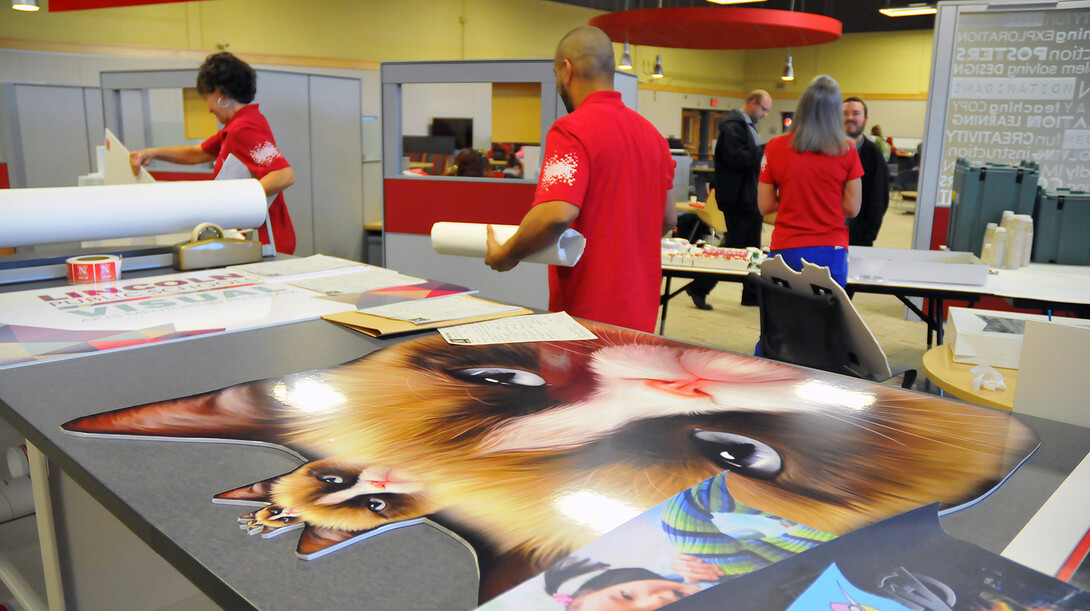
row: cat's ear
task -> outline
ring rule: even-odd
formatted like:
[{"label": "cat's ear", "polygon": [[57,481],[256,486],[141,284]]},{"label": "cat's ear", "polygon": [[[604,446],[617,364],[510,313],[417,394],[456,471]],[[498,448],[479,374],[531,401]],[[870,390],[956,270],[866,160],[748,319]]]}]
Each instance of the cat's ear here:
[{"label": "cat's ear", "polygon": [[264,504],[272,502],[271,493],[272,485],[282,476],[278,476],[237,488],[216,494],[213,498],[213,503],[232,504],[250,504],[257,502]]},{"label": "cat's ear", "polygon": [[64,423],[61,428],[72,434],[95,436],[127,435],[199,439],[233,439],[274,442],[279,436],[280,430],[272,416],[276,405],[270,400],[263,382],[251,382],[199,395],[87,416]]},{"label": "cat's ear", "polygon": [[349,531],[308,525],[304,529],[298,543],[296,555],[300,558],[306,560],[312,560],[354,542],[353,540],[369,531]]}]

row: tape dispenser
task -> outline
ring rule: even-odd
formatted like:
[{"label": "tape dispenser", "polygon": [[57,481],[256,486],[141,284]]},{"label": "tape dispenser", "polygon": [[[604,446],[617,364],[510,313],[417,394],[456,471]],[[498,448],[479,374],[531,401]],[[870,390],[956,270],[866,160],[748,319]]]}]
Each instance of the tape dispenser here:
[{"label": "tape dispenser", "polygon": [[[206,222],[195,227],[189,241],[177,243],[172,247],[173,255],[173,267],[179,270],[186,270],[219,267],[238,264],[257,262],[262,260],[262,245],[256,238],[256,232],[251,231],[250,240],[243,237],[227,237],[223,229],[215,224]],[[243,236],[238,232],[233,230],[234,235]]]}]

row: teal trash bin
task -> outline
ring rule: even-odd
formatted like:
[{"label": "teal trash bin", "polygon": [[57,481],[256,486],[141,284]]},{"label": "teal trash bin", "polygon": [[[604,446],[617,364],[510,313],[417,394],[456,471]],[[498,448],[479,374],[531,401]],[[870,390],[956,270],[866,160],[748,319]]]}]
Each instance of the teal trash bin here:
[{"label": "teal trash bin", "polygon": [[1036,263],[1053,263],[1073,265],[1090,265],[1090,193],[1061,188],[1051,191],[1041,190],[1034,213],[1034,242],[1031,260]]},{"label": "teal trash bin", "polygon": [[972,252],[980,257],[987,223],[1000,223],[1003,211],[1010,210],[1017,214],[1033,214],[1040,173],[1039,165],[1035,162],[1023,160],[1018,166],[991,163],[975,164],[963,158],[958,158],[955,165],[953,180],[953,194],[947,234],[947,247],[952,251]]}]

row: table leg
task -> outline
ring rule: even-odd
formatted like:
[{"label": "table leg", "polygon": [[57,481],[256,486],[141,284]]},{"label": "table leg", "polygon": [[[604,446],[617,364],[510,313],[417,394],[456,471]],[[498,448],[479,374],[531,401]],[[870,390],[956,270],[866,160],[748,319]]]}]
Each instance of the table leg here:
[{"label": "table leg", "polygon": [[942,345],[943,343],[944,332],[943,327],[943,316],[944,306],[943,299],[941,296],[934,299],[935,309],[931,312],[936,322],[937,340],[937,345]]},{"label": "table leg", "polygon": [[902,295],[895,295],[900,301],[922,321],[927,325],[927,348],[931,348],[933,344],[933,333],[937,331],[940,345],[941,343],[941,319],[936,326],[936,320],[933,315],[935,308],[935,297],[928,297],[928,306],[932,313],[931,317],[913,303],[909,298]]},{"label": "table leg", "polygon": [[668,303],[672,299],[685,290],[685,289],[693,280],[691,280],[675,291],[671,292],[670,288],[670,284],[672,277],[668,276],[663,276],[666,282],[663,295],[661,296],[660,301],[662,308],[660,320],[659,334],[663,335],[665,331],[665,323]]},{"label": "table leg", "polygon": [[665,280],[664,292],[660,300],[662,308],[660,318],[660,322],[658,334],[664,335],[665,329],[665,323],[668,304],[671,297],[670,292],[671,277],[666,275]]},{"label": "table leg", "polygon": [[56,534],[54,524],[52,500],[49,485],[48,460],[35,446],[28,441],[27,448],[37,524],[46,585],[46,597],[50,611],[64,611],[65,604]]}]

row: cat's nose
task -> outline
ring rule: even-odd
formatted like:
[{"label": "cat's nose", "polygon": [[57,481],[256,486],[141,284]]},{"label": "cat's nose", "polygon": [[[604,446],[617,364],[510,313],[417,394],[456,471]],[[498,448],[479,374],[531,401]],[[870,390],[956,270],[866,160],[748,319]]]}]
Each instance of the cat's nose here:
[{"label": "cat's nose", "polygon": [[652,387],[669,393],[687,397],[704,397],[711,396],[702,388],[708,381],[702,378],[688,378],[690,379],[672,380],[648,380],[647,384]]}]

